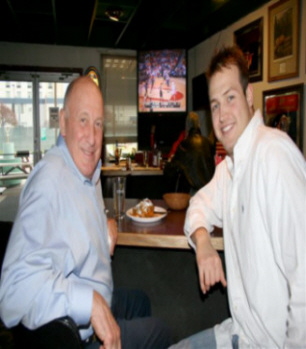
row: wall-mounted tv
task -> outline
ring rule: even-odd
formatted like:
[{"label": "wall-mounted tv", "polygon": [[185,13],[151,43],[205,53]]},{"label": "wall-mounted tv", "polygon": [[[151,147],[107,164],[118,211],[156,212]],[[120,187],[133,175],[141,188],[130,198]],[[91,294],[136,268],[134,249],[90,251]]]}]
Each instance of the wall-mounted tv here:
[{"label": "wall-mounted tv", "polygon": [[187,67],[186,62],[187,58],[185,49],[162,49],[160,50],[146,50],[138,52],[138,113],[158,113],[162,114],[167,113],[185,113],[187,110]]}]

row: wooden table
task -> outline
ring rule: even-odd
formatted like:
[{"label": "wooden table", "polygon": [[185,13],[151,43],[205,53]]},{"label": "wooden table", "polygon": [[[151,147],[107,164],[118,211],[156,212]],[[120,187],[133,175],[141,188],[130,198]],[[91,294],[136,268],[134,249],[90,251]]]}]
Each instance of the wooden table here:
[{"label": "wooden table", "polygon": [[[26,166],[31,166],[34,164],[31,162],[26,163],[18,162],[0,162],[0,166],[2,174],[3,175],[7,175],[14,170],[17,169],[23,172],[23,173],[27,173],[27,171],[23,168],[26,164]],[[7,169],[4,169],[5,168]]]},{"label": "wooden table", "polygon": [[[168,211],[168,215],[160,221],[155,223],[141,223],[135,222],[126,216],[118,222],[118,228],[119,232],[118,241],[118,245],[124,246],[161,248],[180,249],[191,249],[184,234],[183,229],[186,211],[182,210],[183,211]],[[222,231],[216,229],[211,236],[212,242],[215,249],[221,251],[224,249],[223,242]],[[135,199],[126,199],[126,210],[136,205],[141,200]],[[112,199],[105,199],[105,205],[110,211],[110,217],[112,212]],[[155,205],[167,208],[166,203],[162,200],[152,200]]]},{"label": "wooden table", "polygon": [[[32,162],[1,162],[0,160],[0,180],[22,179],[24,179],[28,177],[29,173],[26,169],[27,168],[32,168],[33,164]],[[12,172],[16,170],[16,169],[20,172]]]}]

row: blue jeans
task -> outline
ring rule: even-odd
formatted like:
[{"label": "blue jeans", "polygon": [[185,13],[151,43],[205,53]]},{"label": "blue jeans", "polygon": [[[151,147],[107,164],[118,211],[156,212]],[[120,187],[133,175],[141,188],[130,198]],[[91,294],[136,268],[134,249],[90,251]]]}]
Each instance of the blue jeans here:
[{"label": "blue jeans", "polygon": [[[208,329],[195,334],[187,338],[182,340],[176,344],[171,346],[169,349],[216,349],[217,347],[215,336],[213,328]],[[232,338],[232,349],[239,349],[238,342],[239,337],[237,335],[233,335]]]},{"label": "blue jeans", "polygon": [[213,328],[208,329],[195,334],[187,338],[182,340],[176,344],[171,346],[169,349],[215,349],[217,348],[215,336]]},{"label": "blue jeans", "polygon": [[[151,307],[150,300],[144,292],[137,290],[116,289],[113,294],[111,310],[121,330],[121,343],[123,349],[167,349],[171,344],[171,338],[170,331],[160,319],[151,316]],[[86,346],[86,349],[97,349],[101,345],[100,342],[95,342]]]}]

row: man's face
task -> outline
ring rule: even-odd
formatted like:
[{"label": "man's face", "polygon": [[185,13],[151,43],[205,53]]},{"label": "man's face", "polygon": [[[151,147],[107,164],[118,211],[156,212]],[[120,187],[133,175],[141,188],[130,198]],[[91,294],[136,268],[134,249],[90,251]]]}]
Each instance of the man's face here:
[{"label": "man's face", "polygon": [[233,149],[238,139],[241,135],[248,124],[252,116],[253,97],[251,87],[249,84],[245,94],[239,79],[239,72],[237,66],[232,65],[228,68],[223,68],[221,71],[216,73],[211,77],[209,85],[209,91],[212,119],[215,134],[218,139],[223,145],[228,155],[232,157],[233,153]]},{"label": "man's face", "polygon": [[75,85],[67,102],[67,108],[61,111],[61,133],[65,140],[69,151],[77,167],[86,178],[91,178],[94,172],[101,155],[103,132],[103,103],[101,95],[95,85],[91,82],[82,80],[79,84]]}]

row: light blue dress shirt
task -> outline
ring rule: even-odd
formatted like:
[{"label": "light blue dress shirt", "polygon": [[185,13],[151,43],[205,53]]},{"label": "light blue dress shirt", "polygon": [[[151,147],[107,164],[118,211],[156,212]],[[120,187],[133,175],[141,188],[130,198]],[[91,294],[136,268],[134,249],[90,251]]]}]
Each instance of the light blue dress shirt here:
[{"label": "light blue dress shirt", "polygon": [[84,177],[74,164],[63,138],[59,136],[57,143],[34,168],[21,193],[18,213],[14,224],[3,264],[0,293],[0,315],[6,326],[11,327],[21,322],[30,329],[36,328],[56,318],[68,315],[72,317],[80,328],[81,337],[86,338],[93,332],[90,323],[90,319],[94,290],[100,293],[110,305],[113,286],[106,219],[100,179],[100,161],[91,181]]}]

